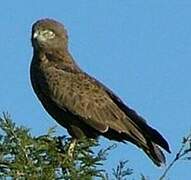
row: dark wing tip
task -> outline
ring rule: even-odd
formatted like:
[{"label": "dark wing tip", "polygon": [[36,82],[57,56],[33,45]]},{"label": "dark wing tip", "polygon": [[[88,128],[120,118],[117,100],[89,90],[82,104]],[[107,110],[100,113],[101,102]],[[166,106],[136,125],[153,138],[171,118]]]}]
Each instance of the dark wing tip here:
[{"label": "dark wing tip", "polygon": [[149,126],[148,126],[150,130],[149,133],[150,131],[151,137],[153,142],[157,144],[164,149],[169,153],[171,153],[170,148],[168,143],[165,139],[158,131],[154,129]]}]

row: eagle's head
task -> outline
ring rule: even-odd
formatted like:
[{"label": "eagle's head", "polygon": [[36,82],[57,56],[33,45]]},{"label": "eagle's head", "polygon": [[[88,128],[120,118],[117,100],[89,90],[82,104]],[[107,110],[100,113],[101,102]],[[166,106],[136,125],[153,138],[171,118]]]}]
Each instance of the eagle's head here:
[{"label": "eagle's head", "polygon": [[67,33],[63,25],[60,23],[54,20],[50,19],[41,19],[43,20],[38,20],[37,22],[33,24],[32,29],[32,35],[31,39],[34,49],[49,50],[54,50],[67,48],[68,38]]}]

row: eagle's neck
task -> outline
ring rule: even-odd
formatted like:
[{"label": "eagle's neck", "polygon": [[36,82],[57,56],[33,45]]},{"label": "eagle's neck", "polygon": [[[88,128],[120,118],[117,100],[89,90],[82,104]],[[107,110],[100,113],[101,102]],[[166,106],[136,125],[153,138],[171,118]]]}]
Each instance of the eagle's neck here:
[{"label": "eagle's neck", "polygon": [[56,50],[52,51],[48,50],[50,51],[37,51],[34,53],[36,57],[37,55],[40,62],[38,63],[46,64],[48,66],[54,66],[54,67],[68,71],[75,72],[81,72],[81,70],[77,64],[76,64],[71,55],[68,51],[69,50]]}]

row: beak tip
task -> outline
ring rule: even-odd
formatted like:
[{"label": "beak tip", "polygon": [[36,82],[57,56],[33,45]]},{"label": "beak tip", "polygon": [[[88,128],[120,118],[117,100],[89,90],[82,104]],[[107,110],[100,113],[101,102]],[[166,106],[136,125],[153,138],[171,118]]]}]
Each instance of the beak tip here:
[{"label": "beak tip", "polygon": [[35,40],[38,36],[38,32],[34,32],[33,37]]}]

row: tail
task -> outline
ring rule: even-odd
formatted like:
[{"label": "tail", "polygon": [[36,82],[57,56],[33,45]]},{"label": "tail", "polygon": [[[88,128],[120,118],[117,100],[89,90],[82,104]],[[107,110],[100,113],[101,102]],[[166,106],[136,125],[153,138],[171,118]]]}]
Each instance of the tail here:
[{"label": "tail", "polygon": [[123,134],[120,138],[124,140],[126,140],[134,144],[143,150],[147,155],[153,162],[155,165],[160,166],[164,165],[166,164],[166,160],[165,156],[162,151],[160,147],[161,147],[170,153],[169,147],[166,140],[155,130],[147,125],[147,128],[141,128],[135,124],[133,123],[132,123],[134,127],[129,131],[132,133],[128,134],[124,133]]},{"label": "tail", "polygon": [[165,150],[170,153],[170,149],[168,144],[167,142],[159,132],[151,127],[139,116],[136,116],[139,118],[134,118],[133,120],[129,119],[128,118],[128,123],[127,122],[124,124],[129,124],[130,123],[132,125],[130,131],[131,133],[127,135],[127,134],[123,136],[126,136],[125,139],[133,143],[137,146],[141,148],[153,162],[154,164],[158,166],[165,165],[166,161],[165,157],[161,149],[159,148],[161,147]]},{"label": "tail", "polygon": [[153,162],[155,165],[160,166],[165,165],[166,163],[166,159],[163,153],[159,147],[154,143],[149,143],[151,144],[147,147],[149,148],[142,147],[143,150],[147,155]]},{"label": "tail", "polygon": [[152,161],[155,165],[160,166],[161,166],[166,164],[166,160],[164,155],[161,149],[159,148],[161,147],[170,153],[169,147],[165,139],[155,130],[147,125],[147,129],[138,127],[135,123],[131,121],[132,122],[126,121],[129,122],[127,127],[129,127],[129,123],[132,125],[126,132],[120,133],[112,129],[109,129],[105,134],[104,132],[104,136],[110,139],[122,142],[124,142],[128,141],[134,144],[138,147],[142,149]]},{"label": "tail", "polygon": [[122,122],[126,125],[127,130],[125,134],[124,132],[122,139],[123,138],[126,140],[131,142],[143,150],[147,155],[153,162],[155,165],[160,166],[166,163],[166,160],[164,155],[161,149],[159,148],[161,147],[165,150],[170,153],[170,149],[168,143],[160,133],[156,130],[148,125],[145,120],[141,117],[134,111],[128,108],[128,112],[126,111],[127,116],[128,114],[127,119]]}]

